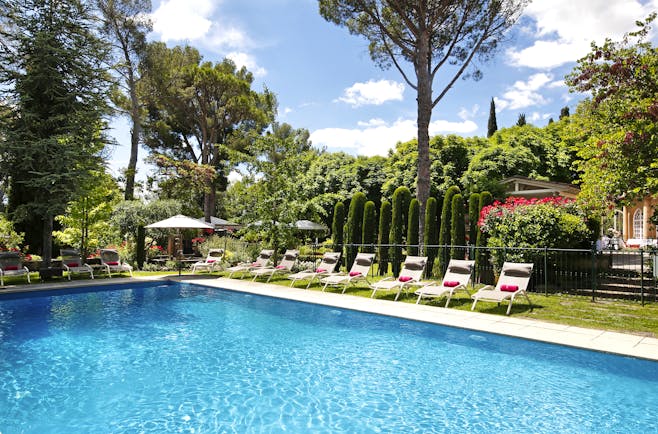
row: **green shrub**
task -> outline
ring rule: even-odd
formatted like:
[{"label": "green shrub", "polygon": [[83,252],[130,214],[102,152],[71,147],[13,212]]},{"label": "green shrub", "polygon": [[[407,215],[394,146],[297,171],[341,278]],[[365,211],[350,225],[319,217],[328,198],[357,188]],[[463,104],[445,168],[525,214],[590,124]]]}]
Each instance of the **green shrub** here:
[{"label": "green shrub", "polygon": [[488,260],[488,252],[483,249],[487,243],[487,235],[482,232],[480,226],[480,222],[482,218],[482,210],[487,206],[493,204],[493,199],[492,195],[487,191],[485,191],[480,194],[478,217],[477,225],[478,225],[476,240],[476,258],[475,256],[476,264],[476,269],[478,269],[481,264],[485,264]]},{"label": "green shrub", "polygon": [[[425,218],[425,224],[424,228],[425,232],[424,237],[424,245],[436,245],[438,242],[438,231],[437,212],[438,204],[436,198],[432,197],[427,199]],[[427,265],[425,271],[426,278],[432,277],[433,273],[434,264],[437,252],[437,247],[426,247],[425,253],[428,259]]]},{"label": "green shrub", "polygon": [[[332,236],[333,252],[342,252],[343,250],[344,238],[343,234],[345,222],[345,207],[343,202],[340,201],[335,204],[332,226]],[[340,261],[336,267],[336,271],[338,271],[340,266]]]},{"label": "green shrub", "polygon": [[464,259],[464,251],[456,246],[465,246],[465,228],[464,205],[462,195],[458,193],[452,197],[451,216],[451,245],[453,246],[451,250],[451,258],[458,259]]},{"label": "green shrub", "polygon": [[[451,243],[451,231],[452,209],[452,199],[454,195],[460,193],[460,189],[456,186],[452,186],[447,190],[443,199],[443,203],[441,217],[439,236],[438,244],[442,246],[445,246]],[[439,262],[442,273],[446,269],[449,258],[449,251],[444,247],[442,247],[439,256]]]},{"label": "green shrub", "polygon": [[347,238],[349,245],[347,249],[346,267],[350,268],[359,250],[358,246],[354,245],[362,243],[362,231],[364,207],[366,202],[366,198],[365,194],[361,192],[357,192],[353,196],[350,202],[347,221]]},{"label": "green shrub", "polygon": [[392,272],[395,277],[399,275],[402,253],[403,237],[406,231],[407,216],[411,199],[411,195],[410,190],[406,187],[398,187],[395,191],[392,198],[392,215],[389,242],[396,246],[391,248],[391,260]]},{"label": "green shrub", "polygon": [[469,229],[468,234],[468,243],[471,245],[475,245],[477,238],[478,228],[477,223],[479,219],[479,213],[480,209],[479,207],[480,195],[477,193],[472,193],[469,197],[468,203],[469,207],[468,218],[468,225]]},{"label": "green shrub", "polygon": [[388,272],[388,266],[389,252],[388,247],[385,247],[389,242],[392,214],[390,202],[383,200],[380,209],[378,243],[379,247],[378,251],[379,255],[379,275],[386,275]]},{"label": "green shrub", "polygon": [[419,201],[415,198],[410,201],[408,214],[407,233],[407,255],[417,256],[419,251],[418,245],[419,239]]},{"label": "green shrub", "polygon": [[362,229],[362,236],[363,252],[372,253],[374,249],[374,245],[377,240],[376,227],[376,214],[375,203],[372,201],[367,201],[364,206]]}]

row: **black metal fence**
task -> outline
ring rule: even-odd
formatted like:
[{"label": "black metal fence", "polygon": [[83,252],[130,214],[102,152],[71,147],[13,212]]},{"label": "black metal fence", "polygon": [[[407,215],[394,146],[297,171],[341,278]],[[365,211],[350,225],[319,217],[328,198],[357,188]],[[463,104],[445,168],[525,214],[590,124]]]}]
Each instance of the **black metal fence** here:
[{"label": "black metal fence", "polygon": [[[569,294],[590,296],[593,300],[599,298],[630,299],[643,303],[657,300],[658,252],[651,250],[615,250],[531,248],[515,248],[509,247],[499,248],[467,246],[438,245],[418,246],[385,245],[387,262],[385,271],[379,269],[380,247],[376,245],[349,244],[343,246],[344,253],[349,248],[376,253],[376,265],[370,270],[374,274],[390,274],[397,269],[392,263],[396,261],[401,265],[408,251],[415,255],[420,250],[425,257],[429,253],[435,255],[434,263],[427,266],[432,268],[431,276],[441,278],[450,258],[476,260],[474,283],[494,284],[503,261],[534,263],[533,275],[529,291],[547,294]],[[343,261],[343,268],[351,266]]]}]

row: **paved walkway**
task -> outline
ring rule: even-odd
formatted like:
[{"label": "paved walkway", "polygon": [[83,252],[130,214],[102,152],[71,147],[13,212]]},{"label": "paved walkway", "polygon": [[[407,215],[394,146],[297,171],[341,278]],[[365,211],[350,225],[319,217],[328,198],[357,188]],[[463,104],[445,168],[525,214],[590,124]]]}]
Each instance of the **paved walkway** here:
[{"label": "paved walkway", "polygon": [[[288,287],[245,280],[184,275],[180,279],[173,275],[163,277],[201,285],[341,308],[373,313],[448,326],[523,338],[540,341],[658,361],[658,339],[628,334],[544,322],[534,320],[450,309],[440,307],[366,298],[352,295]],[[124,278],[81,280],[63,283],[20,285],[3,288],[2,293],[35,291],[51,289],[128,283],[134,279]],[[158,280],[153,278],[136,278],[140,280]]]}]

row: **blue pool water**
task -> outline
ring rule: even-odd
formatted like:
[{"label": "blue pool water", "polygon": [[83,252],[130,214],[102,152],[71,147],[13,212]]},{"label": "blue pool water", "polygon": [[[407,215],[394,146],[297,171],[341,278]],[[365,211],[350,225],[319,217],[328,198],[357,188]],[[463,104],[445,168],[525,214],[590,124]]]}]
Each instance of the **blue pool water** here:
[{"label": "blue pool water", "polygon": [[591,352],[386,317],[181,284],[155,286],[111,287],[112,290],[23,297],[0,297],[0,433],[132,433],[291,432],[365,432],[658,432],[658,363]]}]

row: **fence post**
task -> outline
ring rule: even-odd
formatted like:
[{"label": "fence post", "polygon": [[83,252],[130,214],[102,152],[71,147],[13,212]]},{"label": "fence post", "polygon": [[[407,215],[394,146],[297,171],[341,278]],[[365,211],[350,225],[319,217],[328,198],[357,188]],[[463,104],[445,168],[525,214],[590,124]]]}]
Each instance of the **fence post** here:
[{"label": "fence post", "polygon": [[595,301],[595,297],[597,286],[597,278],[598,272],[596,262],[596,247],[594,244],[591,249],[592,271],[592,299],[593,303]]}]

